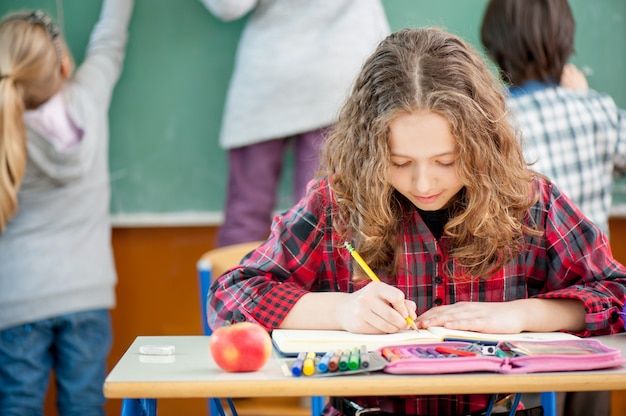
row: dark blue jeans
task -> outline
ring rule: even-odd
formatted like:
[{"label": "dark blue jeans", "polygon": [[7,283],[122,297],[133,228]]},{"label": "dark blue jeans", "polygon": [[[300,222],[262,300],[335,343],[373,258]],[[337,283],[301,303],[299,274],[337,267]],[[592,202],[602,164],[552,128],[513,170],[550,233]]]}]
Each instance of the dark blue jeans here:
[{"label": "dark blue jeans", "polygon": [[61,416],[105,416],[103,407],[105,400],[102,390],[107,368],[107,357],[110,349],[112,336],[110,315],[108,310],[93,310],[64,315],[6,329],[0,331],[0,416],[43,416],[43,405],[48,387],[51,369],[55,371],[57,383],[57,406]]}]

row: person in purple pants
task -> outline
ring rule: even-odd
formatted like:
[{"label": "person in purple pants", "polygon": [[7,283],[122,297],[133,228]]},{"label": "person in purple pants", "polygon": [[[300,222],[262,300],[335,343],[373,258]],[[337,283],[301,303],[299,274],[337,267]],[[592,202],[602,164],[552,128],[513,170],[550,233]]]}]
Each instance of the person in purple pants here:
[{"label": "person in purple pants", "polygon": [[293,196],[297,200],[303,196],[307,184],[318,168],[318,148],[336,119],[336,114],[363,62],[390,30],[381,0],[297,0],[289,1],[267,0],[201,0],[213,15],[225,21],[238,19],[250,13],[239,43],[234,70],[227,95],[220,138],[220,146],[228,151],[228,180],[224,222],[219,231],[217,245],[222,246],[264,239],[269,234],[272,212],[276,207],[277,192],[287,150],[293,147]]}]

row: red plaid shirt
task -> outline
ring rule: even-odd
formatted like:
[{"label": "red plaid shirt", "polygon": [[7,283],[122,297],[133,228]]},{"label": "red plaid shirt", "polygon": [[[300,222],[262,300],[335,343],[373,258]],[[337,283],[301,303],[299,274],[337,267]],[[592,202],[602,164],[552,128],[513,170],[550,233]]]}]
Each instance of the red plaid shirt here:
[{"label": "red plaid shirt", "polygon": [[[617,312],[621,311],[626,290],[626,268],[614,260],[606,236],[582,214],[556,186],[538,177],[534,183],[539,191],[539,201],[530,209],[530,218],[545,229],[543,236],[526,238],[526,250],[489,280],[470,279],[455,281],[445,276],[444,265],[450,261],[446,235],[437,241],[417,212],[408,213],[401,238],[406,265],[397,276],[386,276],[377,272],[382,280],[401,289],[407,298],[416,302],[418,315],[434,306],[462,301],[487,302],[500,302],[533,297],[578,299],[583,302],[586,312],[586,330],[576,335],[585,336],[614,333],[623,330],[623,323]],[[274,219],[270,237],[263,245],[248,255],[241,264],[221,276],[211,287],[208,302],[209,326],[216,328],[227,322],[250,321],[258,323],[271,330],[278,327],[300,297],[309,292],[330,291],[352,292],[368,282],[359,283],[351,281],[352,259],[331,226],[334,201],[328,180],[324,178],[311,184],[306,196],[293,208]],[[365,407],[380,407],[386,412],[412,414],[464,415],[485,408],[488,399],[487,395],[453,395],[449,396],[370,397],[352,398]]]}]

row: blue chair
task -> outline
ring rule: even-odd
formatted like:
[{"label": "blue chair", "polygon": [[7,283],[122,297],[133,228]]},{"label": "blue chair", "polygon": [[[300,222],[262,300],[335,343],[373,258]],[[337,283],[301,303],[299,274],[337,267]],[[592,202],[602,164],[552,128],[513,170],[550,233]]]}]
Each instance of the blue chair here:
[{"label": "blue chair", "polygon": [[[239,263],[242,258],[251,251],[260,245],[263,241],[256,241],[217,248],[206,252],[197,263],[199,289],[201,310],[201,318],[204,334],[209,335],[212,333],[206,318],[206,304],[207,296],[213,277],[218,277],[227,270]],[[311,397],[311,412],[312,416],[319,416],[323,410],[324,404],[324,397],[318,396]],[[220,399],[209,399],[210,415],[224,415]],[[237,415],[234,404],[231,399],[227,399],[233,416]]]}]

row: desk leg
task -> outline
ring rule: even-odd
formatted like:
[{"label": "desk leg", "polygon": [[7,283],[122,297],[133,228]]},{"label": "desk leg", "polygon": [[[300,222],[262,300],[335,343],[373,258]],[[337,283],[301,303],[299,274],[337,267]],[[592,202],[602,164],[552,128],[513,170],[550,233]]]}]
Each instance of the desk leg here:
[{"label": "desk leg", "polygon": [[312,412],[312,416],[320,416],[322,413],[325,404],[324,401],[324,397],[322,396],[313,396],[311,399]]},{"label": "desk leg", "polygon": [[[221,399],[217,398],[208,398],[209,408],[209,416],[227,416],[221,403]],[[238,416],[234,406],[234,404],[229,397],[227,400],[233,416]]]},{"label": "desk leg", "polygon": [[544,416],[556,416],[556,396],[555,392],[541,392],[541,402],[544,409]]},{"label": "desk leg", "polygon": [[123,399],[122,403],[121,412],[121,416],[156,416],[157,412],[157,406],[156,399]]}]

